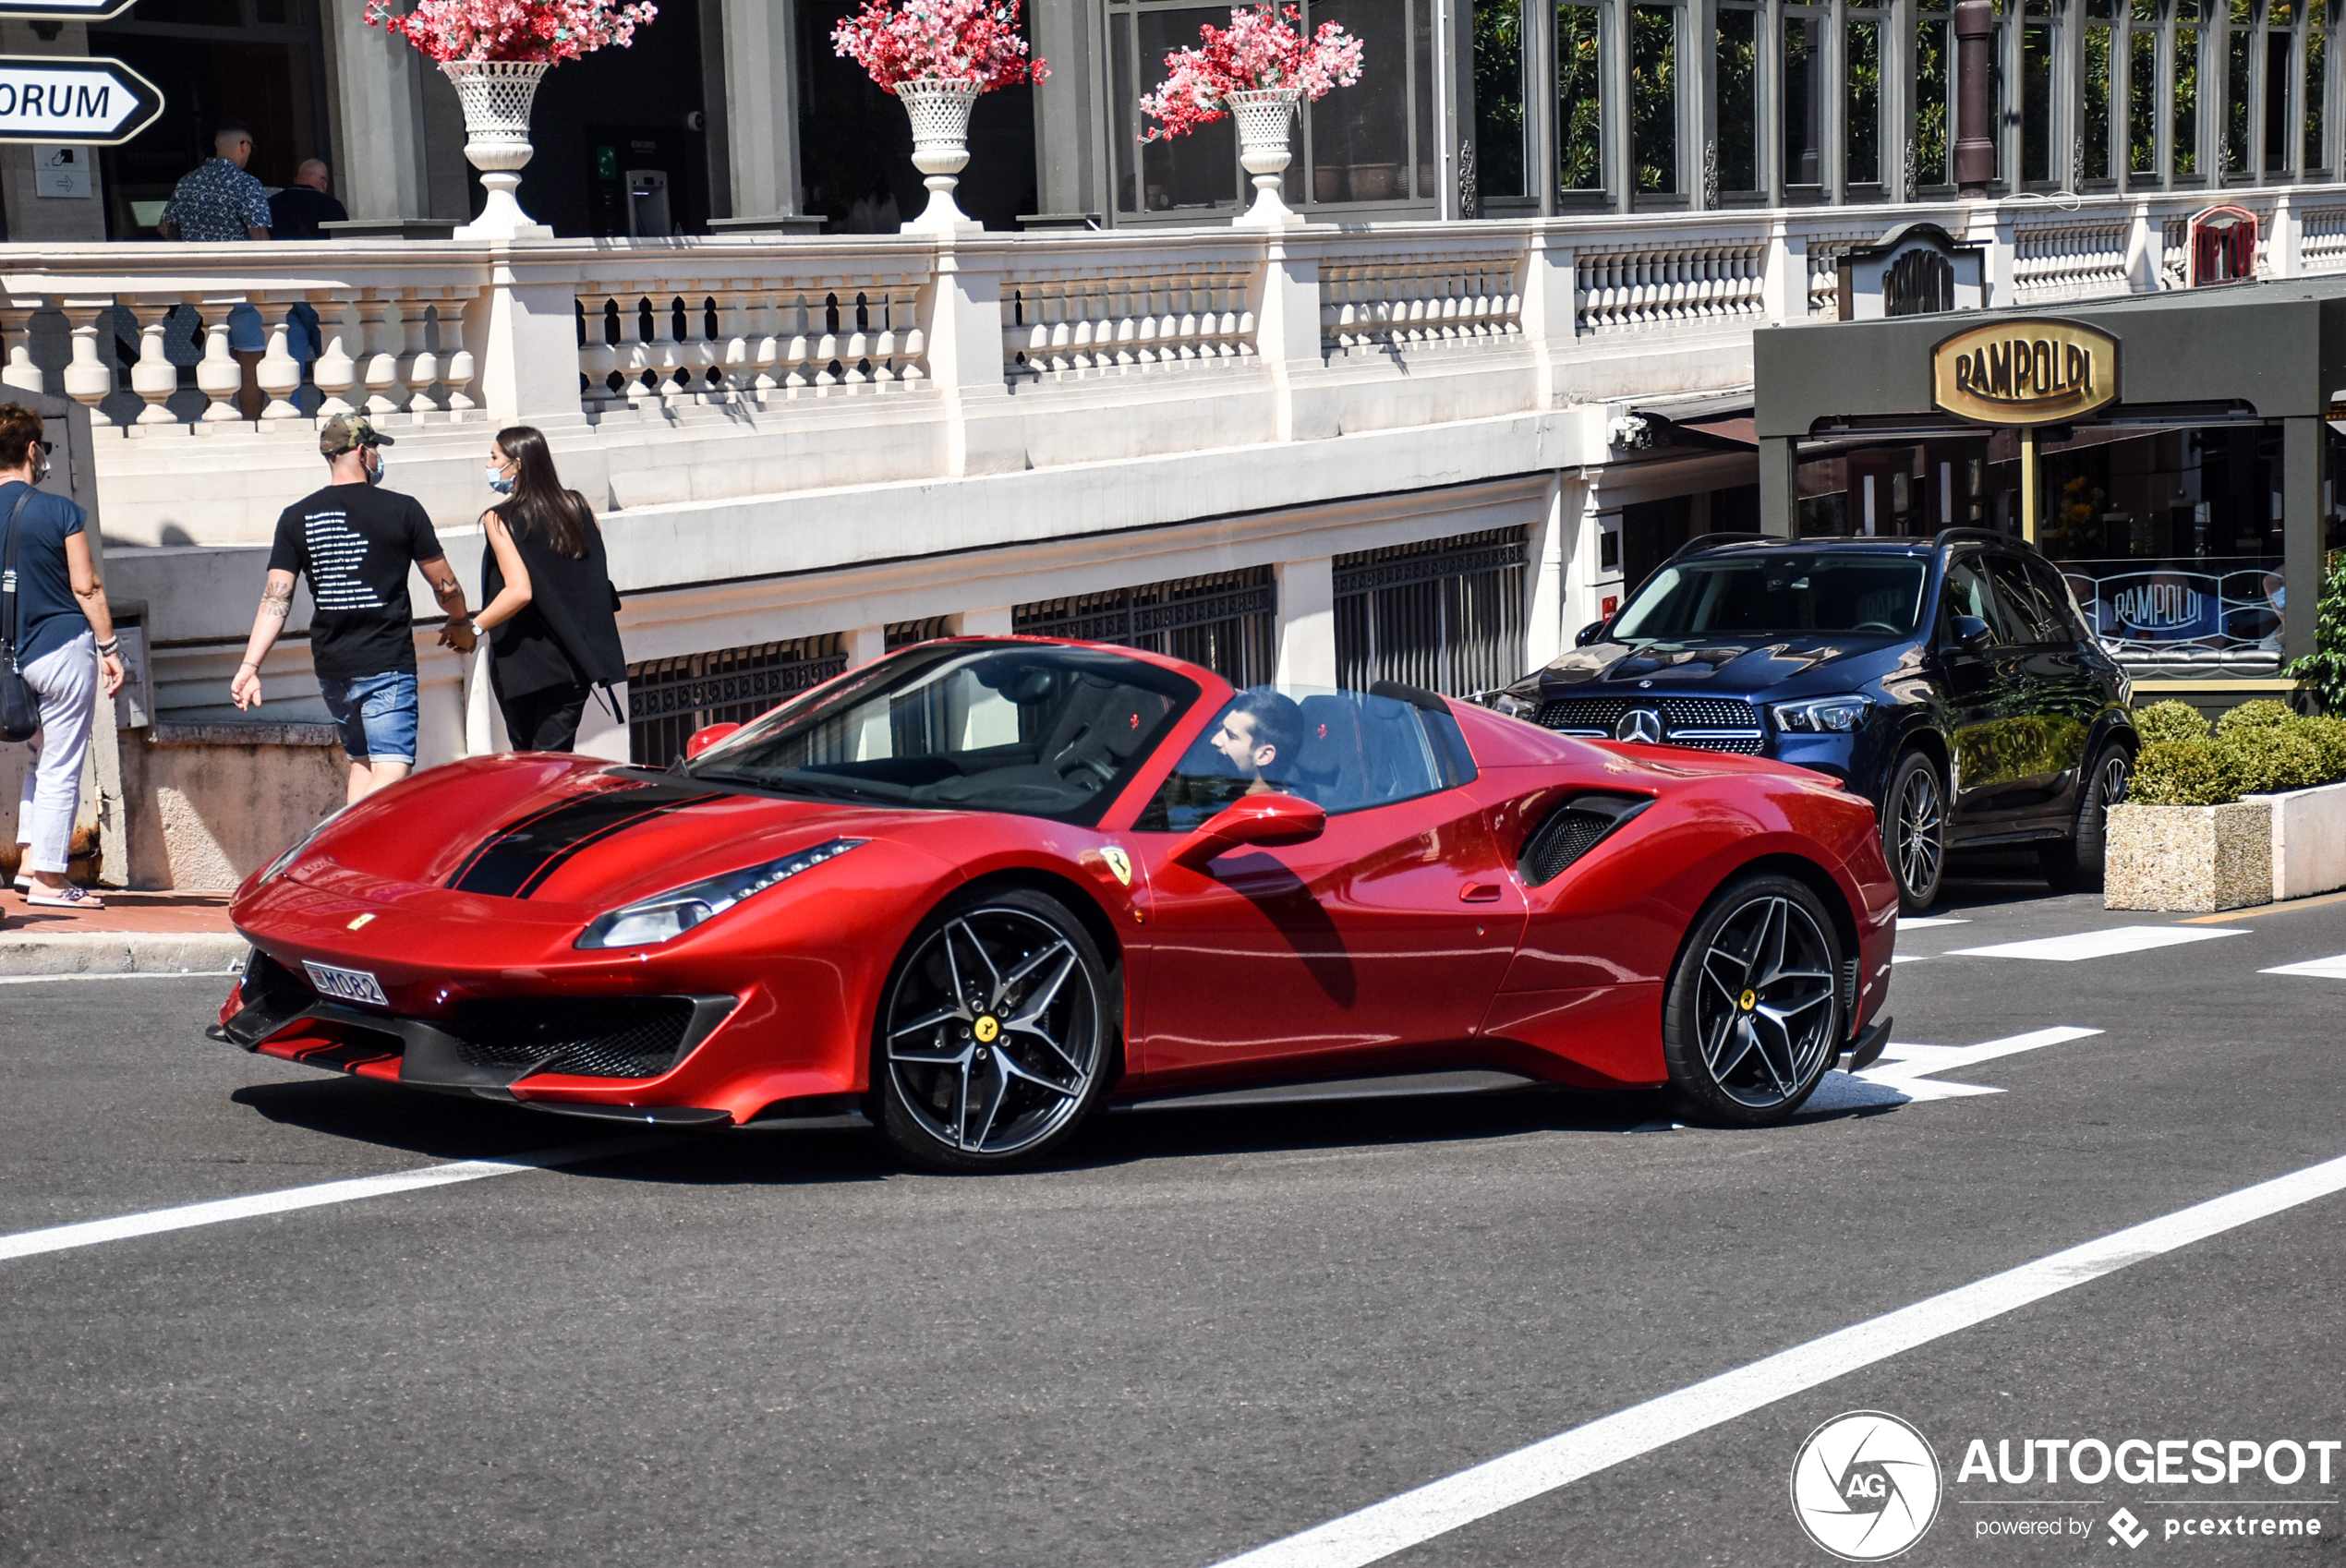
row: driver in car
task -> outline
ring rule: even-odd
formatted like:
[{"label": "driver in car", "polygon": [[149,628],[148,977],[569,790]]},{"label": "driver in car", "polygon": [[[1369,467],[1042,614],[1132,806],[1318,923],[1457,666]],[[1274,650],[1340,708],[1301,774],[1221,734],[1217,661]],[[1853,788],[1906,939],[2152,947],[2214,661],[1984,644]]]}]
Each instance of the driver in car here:
[{"label": "driver in car", "polygon": [[1294,701],[1276,692],[1257,688],[1240,694],[1227,709],[1209,742],[1228,763],[1237,778],[1249,781],[1244,794],[1271,793],[1284,787],[1278,780],[1291,772],[1300,748],[1304,727],[1301,711]]}]

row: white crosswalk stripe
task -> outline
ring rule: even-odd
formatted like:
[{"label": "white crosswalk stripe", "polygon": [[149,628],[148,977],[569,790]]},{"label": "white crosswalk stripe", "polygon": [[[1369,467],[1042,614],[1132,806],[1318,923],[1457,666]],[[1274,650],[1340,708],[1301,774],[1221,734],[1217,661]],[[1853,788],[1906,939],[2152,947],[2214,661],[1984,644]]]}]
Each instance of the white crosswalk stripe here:
[{"label": "white crosswalk stripe", "polygon": [[2330,979],[2346,980],[2346,953],[2331,957],[2263,969],[2259,973],[2304,976]]},{"label": "white crosswalk stripe", "polygon": [[2055,936],[1952,950],[1948,956],[2012,958],[2066,962],[2133,953],[2227,936],[2251,934],[2243,928],[2184,928],[2174,926],[2130,925]]}]

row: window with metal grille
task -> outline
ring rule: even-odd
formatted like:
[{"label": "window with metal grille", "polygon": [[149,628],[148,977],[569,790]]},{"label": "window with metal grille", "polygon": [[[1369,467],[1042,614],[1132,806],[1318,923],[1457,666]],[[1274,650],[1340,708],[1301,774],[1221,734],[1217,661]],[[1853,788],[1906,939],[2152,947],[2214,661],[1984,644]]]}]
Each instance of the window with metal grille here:
[{"label": "window with metal grille", "polygon": [[1267,682],[1273,678],[1276,591],[1271,567],[1264,566],[1015,606],[1012,627],[1017,633],[1117,644],[1165,654],[1204,666],[1240,688]]},{"label": "window with metal grille", "polygon": [[685,741],[699,729],[720,722],[748,722],[792,695],[845,671],[846,656],[840,636],[829,634],[642,662],[628,667],[632,759],[642,766],[667,767],[681,756]]},{"label": "window with metal grille", "polygon": [[1339,556],[1333,562],[1338,683],[1347,689],[1366,690],[1381,680],[1396,681],[1455,696],[1507,684],[1522,673],[1525,658],[1525,583],[1528,529],[1515,526]]},{"label": "window with metal grille", "polygon": [[884,645],[887,651],[952,634],[949,617],[936,616],[918,620],[887,623],[884,629]]}]

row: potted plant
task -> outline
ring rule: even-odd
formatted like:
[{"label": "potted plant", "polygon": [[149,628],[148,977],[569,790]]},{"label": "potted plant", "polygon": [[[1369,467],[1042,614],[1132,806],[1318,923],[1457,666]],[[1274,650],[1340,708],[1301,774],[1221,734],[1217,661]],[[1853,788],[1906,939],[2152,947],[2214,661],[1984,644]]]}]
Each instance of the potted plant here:
[{"label": "potted plant", "polygon": [[2153,704],[2135,714],[2135,728],[2145,742],[2124,800],[2109,815],[2104,903],[2111,909],[2217,911],[2303,897],[2346,885],[2346,719],[2301,717],[2276,700],[2240,704],[2212,729],[2196,709],[2176,700]]},{"label": "potted plant", "polygon": [[836,54],[860,64],[877,85],[895,95],[907,110],[914,143],[913,160],[931,195],[919,216],[902,224],[902,232],[960,232],[979,227],[959,209],[954,195],[959,174],[969,162],[968,127],[976,99],[986,90],[1047,78],[1046,62],[1028,55],[1028,44],[1019,30],[1019,0],[867,0],[862,10],[841,19],[831,33]]},{"label": "potted plant", "polygon": [[404,36],[448,76],[458,91],[466,123],[466,157],[478,171],[488,199],[478,218],[455,231],[456,238],[550,237],[551,229],[528,219],[513,194],[534,151],[528,137],[530,110],[538,83],[552,66],[608,46],[628,47],[635,28],[657,18],[653,0],[420,0],[405,14],[394,10],[393,0],[368,0],[365,20]]},{"label": "potted plant", "polygon": [[1349,86],[1360,80],[1363,55],[1361,42],[1333,21],[1324,23],[1308,39],[1300,32],[1299,7],[1268,4],[1232,10],[1229,29],[1201,26],[1201,46],[1176,51],[1166,57],[1167,78],[1139,102],[1142,113],[1157,122],[1141,139],[1146,141],[1185,134],[1233,114],[1237,116],[1242,163],[1257,187],[1254,202],[1236,222],[1250,226],[1278,227],[1301,222],[1277,193],[1281,176],[1290,160],[1289,129],[1299,102],[1315,102],[1337,86]]}]

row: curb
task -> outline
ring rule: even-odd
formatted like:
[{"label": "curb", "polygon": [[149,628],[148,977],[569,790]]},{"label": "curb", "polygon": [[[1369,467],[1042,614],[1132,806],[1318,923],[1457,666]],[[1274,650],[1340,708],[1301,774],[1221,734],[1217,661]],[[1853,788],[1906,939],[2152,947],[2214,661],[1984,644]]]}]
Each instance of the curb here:
[{"label": "curb", "polygon": [[0,931],[0,977],[197,973],[219,973],[239,968],[250,947],[242,937],[229,934],[39,933]]}]

